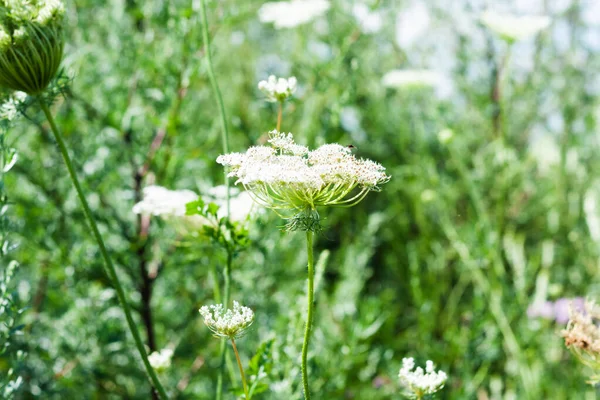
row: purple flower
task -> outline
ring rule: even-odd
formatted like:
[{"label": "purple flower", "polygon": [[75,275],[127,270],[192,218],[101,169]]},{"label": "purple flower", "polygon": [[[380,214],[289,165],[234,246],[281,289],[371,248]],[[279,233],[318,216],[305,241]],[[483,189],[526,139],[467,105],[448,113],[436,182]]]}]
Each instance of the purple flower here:
[{"label": "purple flower", "polygon": [[553,302],[551,301],[538,302],[530,305],[527,310],[527,314],[529,318],[541,318],[553,320],[559,324],[564,324],[568,322],[569,318],[569,312],[571,305],[575,310],[584,311],[585,309],[585,300],[581,297],[577,297],[573,298],[560,298]]}]

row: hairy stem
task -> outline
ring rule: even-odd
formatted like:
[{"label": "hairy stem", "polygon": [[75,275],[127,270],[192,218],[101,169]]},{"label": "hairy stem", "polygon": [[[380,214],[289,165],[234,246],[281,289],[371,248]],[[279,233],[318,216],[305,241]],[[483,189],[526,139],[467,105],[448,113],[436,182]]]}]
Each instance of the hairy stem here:
[{"label": "hairy stem", "polygon": [[109,255],[95,221],[76,173],[61,134],[56,125],[53,117],[47,105],[43,99],[38,98],[40,105],[50,125],[56,141],[69,173],[71,179],[83,208],[85,217],[99,246],[101,254],[104,260],[106,272],[115,287],[120,304],[124,312],[128,325],[130,331],[134,339],[136,346],[141,357],[147,373],[152,384],[157,391],[161,399],[168,399],[168,395],[159,380],[154,370],[149,363],[146,351],[140,335],[131,314],[130,308],[127,302],[124,290],[120,282],[115,268]]},{"label": "hairy stem", "polygon": [[310,394],[308,382],[307,360],[308,348],[311,332],[313,315],[314,279],[314,269],[313,246],[313,232],[307,230],[306,234],[307,242],[308,264],[308,276],[307,299],[308,303],[307,314],[304,338],[302,350],[302,356],[301,367],[303,388],[305,397],[306,400],[310,400]]},{"label": "hairy stem", "polygon": [[233,338],[231,338],[231,341],[232,345],[235,355],[240,372],[244,391],[246,400],[247,400],[251,397],[249,397],[248,389],[245,377],[244,371],[239,355],[235,342]]}]

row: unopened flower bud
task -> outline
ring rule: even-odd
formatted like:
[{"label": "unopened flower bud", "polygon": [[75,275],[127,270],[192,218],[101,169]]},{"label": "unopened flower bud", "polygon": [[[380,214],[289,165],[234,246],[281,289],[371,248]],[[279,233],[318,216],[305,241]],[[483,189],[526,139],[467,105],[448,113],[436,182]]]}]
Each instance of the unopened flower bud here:
[{"label": "unopened flower bud", "polygon": [[63,36],[64,6],[60,0],[39,0],[35,5],[26,0],[16,0],[9,2],[5,2],[0,8],[5,9],[0,20],[0,86],[12,90],[25,92],[30,95],[36,95],[45,90],[58,71],[63,55]]}]

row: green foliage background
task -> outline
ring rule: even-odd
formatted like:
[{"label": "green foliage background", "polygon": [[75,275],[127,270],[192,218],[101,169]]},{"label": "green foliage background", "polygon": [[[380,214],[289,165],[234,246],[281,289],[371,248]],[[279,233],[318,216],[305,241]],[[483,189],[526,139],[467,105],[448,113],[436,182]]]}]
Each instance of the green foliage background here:
[{"label": "green foliage background", "polygon": [[[493,124],[495,71],[507,47],[477,23],[466,33],[457,14],[474,19],[486,6],[481,2],[426,1],[432,19],[431,30],[413,47],[405,48],[395,41],[396,14],[419,2],[384,0],[370,6],[383,12],[383,29],[375,34],[363,33],[351,11],[353,2],[337,0],[323,19],[293,29],[281,30],[260,23],[256,12],[262,3],[225,0],[208,4],[217,76],[227,108],[232,150],[242,151],[275,127],[276,107],[265,100],[255,85],[271,73],[299,78],[299,93],[285,106],[282,130],[294,132],[297,141],[312,147],[329,142],[355,145],[357,155],[374,159],[386,166],[393,180],[354,208],[324,211],[326,229],[316,240],[317,275],[316,318],[310,357],[313,392],[316,399],[400,399],[397,375],[403,356],[413,356],[422,364],[429,358],[451,376],[439,399],[556,399],[595,398],[595,390],[585,383],[587,371],[579,367],[562,344],[559,324],[526,316],[532,300],[597,295],[599,247],[588,227],[600,214],[585,205],[598,199],[598,66],[598,26],[586,22],[586,7],[578,1],[548,10],[554,22],[526,47],[515,45],[503,83],[502,121],[507,147],[501,146]],[[222,152],[218,112],[206,72],[197,1],[78,0],[68,3],[68,28],[65,67],[72,80],[68,95],[56,101],[53,108],[89,192],[89,198],[145,336],[142,287],[152,286],[151,309],[157,349],[174,346],[173,366],[160,377],[176,399],[212,399],[217,375],[219,340],[213,339],[197,313],[200,305],[213,303],[213,273],[225,263],[224,254],[206,238],[181,238],[169,223],[153,218],[147,238],[140,234],[140,222],[131,210],[145,185],[154,183],[173,189],[205,190],[223,183],[222,169],[214,160]],[[43,115],[31,106],[25,118],[7,134],[20,158],[6,178],[6,191],[12,203],[13,238],[20,246],[9,255],[21,265],[11,283],[20,305],[29,307],[19,318],[25,326],[11,347],[20,357],[1,356],[0,370],[12,368],[23,380],[16,398],[69,399],[149,399],[150,389],[112,288]],[[254,309],[258,318],[249,334],[238,343],[245,366],[264,342],[265,399],[301,399],[299,356],[305,311],[306,254],[303,234],[280,232],[282,221],[268,211],[250,226],[251,245],[234,260],[233,298]],[[441,45],[452,62],[449,71],[454,90],[448,97],[429,89],[389,90],[380,81],[390,69],[435,67]],[[157,133],[166,135],[143,180],[136,176]],[[536,141],[541,135],[557,142],[557,162],[548,163],[553,153]],[[226,389],[240,386],[231,356]],[[436,134],[447,127],[455,133],[451,143],[441,144]],[[534,157],[535,151],[545,153],[547,161]]]}]

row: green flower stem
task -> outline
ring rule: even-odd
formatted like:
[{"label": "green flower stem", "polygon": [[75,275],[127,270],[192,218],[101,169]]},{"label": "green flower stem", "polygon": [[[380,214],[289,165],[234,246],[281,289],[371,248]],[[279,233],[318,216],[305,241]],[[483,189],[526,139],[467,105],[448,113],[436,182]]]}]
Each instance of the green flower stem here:
[{"label": "green flower stem", "polygon": [[277,121],[276,130],[279,132],[281,128],[282,117],[283,107],[283,103],[284,102],[280,101],[278,103],[278,110]]},{"label": "green flower stem", "polygon": [[118,298],[125,315],[130,331],[134,338],[135,343],[143,362],[150,380],[162,400],[168,399],[168,395],[159,380],[154,370],[149,362],[145,348],[138,330],[132,317],[130,309],[126,299],[125,294],[115,269],[94,219],[92,213],[74,169],[69,155],[61,134],[56,125],[53,117],[45,101],[41,97],[37,99],[50,125],[56,141],[63,158],[71,179],[83,208],[85,216],[91,228],[100,249],[101,254],[104,260],[106,271],[116,290]]},{"label": "green flower stem", "polygon": [[[199,9],[202,21],[202,31],[208,76],[217,104],[219,110],[222,138],[223,154],[229,153],[229,148],[228,129],[225,109],[222,97],[214,71],[210,49],[210,41],[208,27],[208,23],[205,0],[200,0]],[[225,368],[225,358],[226,347],[223,339],[220,348],[220,357],[221,363],[217,381],[216,400],[222,400],[223,377]],[[224,271],[224,305],[227,309],[230,294],[231,270],[231,263],[229,253],[228,258],[227,266]],[[224,172],[224,177],[226,189],[226,212],[227,218],[230,214],[230,183],[226,172]]]},{"label": "green flower stem", "polygon": [[231,341],[232,345],[235,355],[240,372],[244,391],[246,400],[250,399],[247,385],[245,377],[244,371],[239,355],[235,342],[233,337],[232,336]]},{"label": "green flower stem", "polygon": [[304,338],[302,350],[302,356],[301,367],[303,388],[305,397],[306,400],[310,400],[310,394],[308,382],[307,362],[308,348],[312,325],[313,316],[314,278],[313,238],[313,232],[307,230],[306,234],[307,240],[308,266],[308,285],[307,296],[308,302],[307,315]]},{"label": "green flower stem", "polygon": [[[204,50],[206,58],[207,70],[210,83],[216,99],[219,111],[222,136],[223,153],[225,154],[229,153],[229,136],[226,116],[224,104],[222,97],[214,71],[210,48],[210,41],[208,27],[208,23],[205,0],[201,0],[200,11],[202,22],[202,31],[204,46]],[[230,205],[229,180],[225,171],[226,199],[226,204],[227,216],[229,216],[230,210]]]}]

